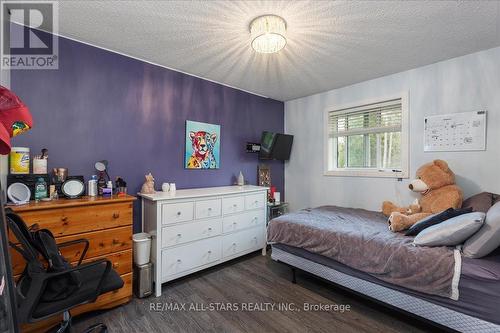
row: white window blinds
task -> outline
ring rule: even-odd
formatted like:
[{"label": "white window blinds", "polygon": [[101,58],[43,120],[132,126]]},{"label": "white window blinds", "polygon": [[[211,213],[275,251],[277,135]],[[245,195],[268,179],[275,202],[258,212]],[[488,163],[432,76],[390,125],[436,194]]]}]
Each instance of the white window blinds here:
[{"label": "white window blinds", "polygon": [[402,127],[402,103],[401,99],[397,99],[388,101],[351,108],[328,112],[328,120],[329,136],[332,138],[355,135],[377,133],[400,132]]}]

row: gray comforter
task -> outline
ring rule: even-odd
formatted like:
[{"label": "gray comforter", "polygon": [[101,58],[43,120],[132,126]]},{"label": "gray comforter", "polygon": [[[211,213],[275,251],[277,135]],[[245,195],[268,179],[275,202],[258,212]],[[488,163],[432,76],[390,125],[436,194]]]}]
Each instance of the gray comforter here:
[{"label": "gray comforter", "polygon": [[352,268],[360,270],[384,281],[421,292],[429,294],[458,299],[458,284],[460,275],[461,259],[459,251],[446,247],[416,247],[412,245],[413,238],[399,233],[394,233],[389,230],[384,216],[380,213],[359,209],[346,208],[331,206],[324,206],[319,208],[303,210],[298,212],[285,215],[272,220],[268,227],[268,243],[279,243],[304,249],[333,259]]}]

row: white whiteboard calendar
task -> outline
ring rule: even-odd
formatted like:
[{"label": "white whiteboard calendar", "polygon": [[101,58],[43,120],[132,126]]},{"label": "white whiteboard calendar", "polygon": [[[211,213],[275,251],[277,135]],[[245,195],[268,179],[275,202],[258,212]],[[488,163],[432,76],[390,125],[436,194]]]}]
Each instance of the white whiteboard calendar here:
[{"label": "white whiteboard calendar", "polygon": [[424,131],[424,151],[428,152],[435,151],[463,151],[486,150],[486,111],[471,112],[457,113],[442,115],[430,116],[425,118]]}]

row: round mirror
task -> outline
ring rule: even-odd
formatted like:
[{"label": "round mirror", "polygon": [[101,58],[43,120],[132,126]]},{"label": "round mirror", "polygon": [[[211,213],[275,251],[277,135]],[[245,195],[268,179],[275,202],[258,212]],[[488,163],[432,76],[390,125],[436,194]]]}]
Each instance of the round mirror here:
[{"label": "round mirror", "polygon": [[31,192],[30,190],[25,184],[21,183],[13,183],[8,187],[7,191],[7,195],[11,202],[15,203],[16,204],[22,204],[26,203],[30,200]]},{"label": "round mirror", "polygon": [[83,182],[77,179],[72,179],[65,181],[62,185],[61,190],[65,196],[69,197],[70,198],[76,198],[80,196],[84,193],[84,189],[85,189]]}]

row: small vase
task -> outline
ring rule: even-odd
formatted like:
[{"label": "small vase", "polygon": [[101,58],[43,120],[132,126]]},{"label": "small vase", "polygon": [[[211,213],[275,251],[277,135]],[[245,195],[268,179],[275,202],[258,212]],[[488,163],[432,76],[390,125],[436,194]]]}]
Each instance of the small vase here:
[{"label": "small vase", "polygon": [[238,186],[243,186],[244,184],[244,177],[241,171],[240,171],[238,176],[237,183]]}]

